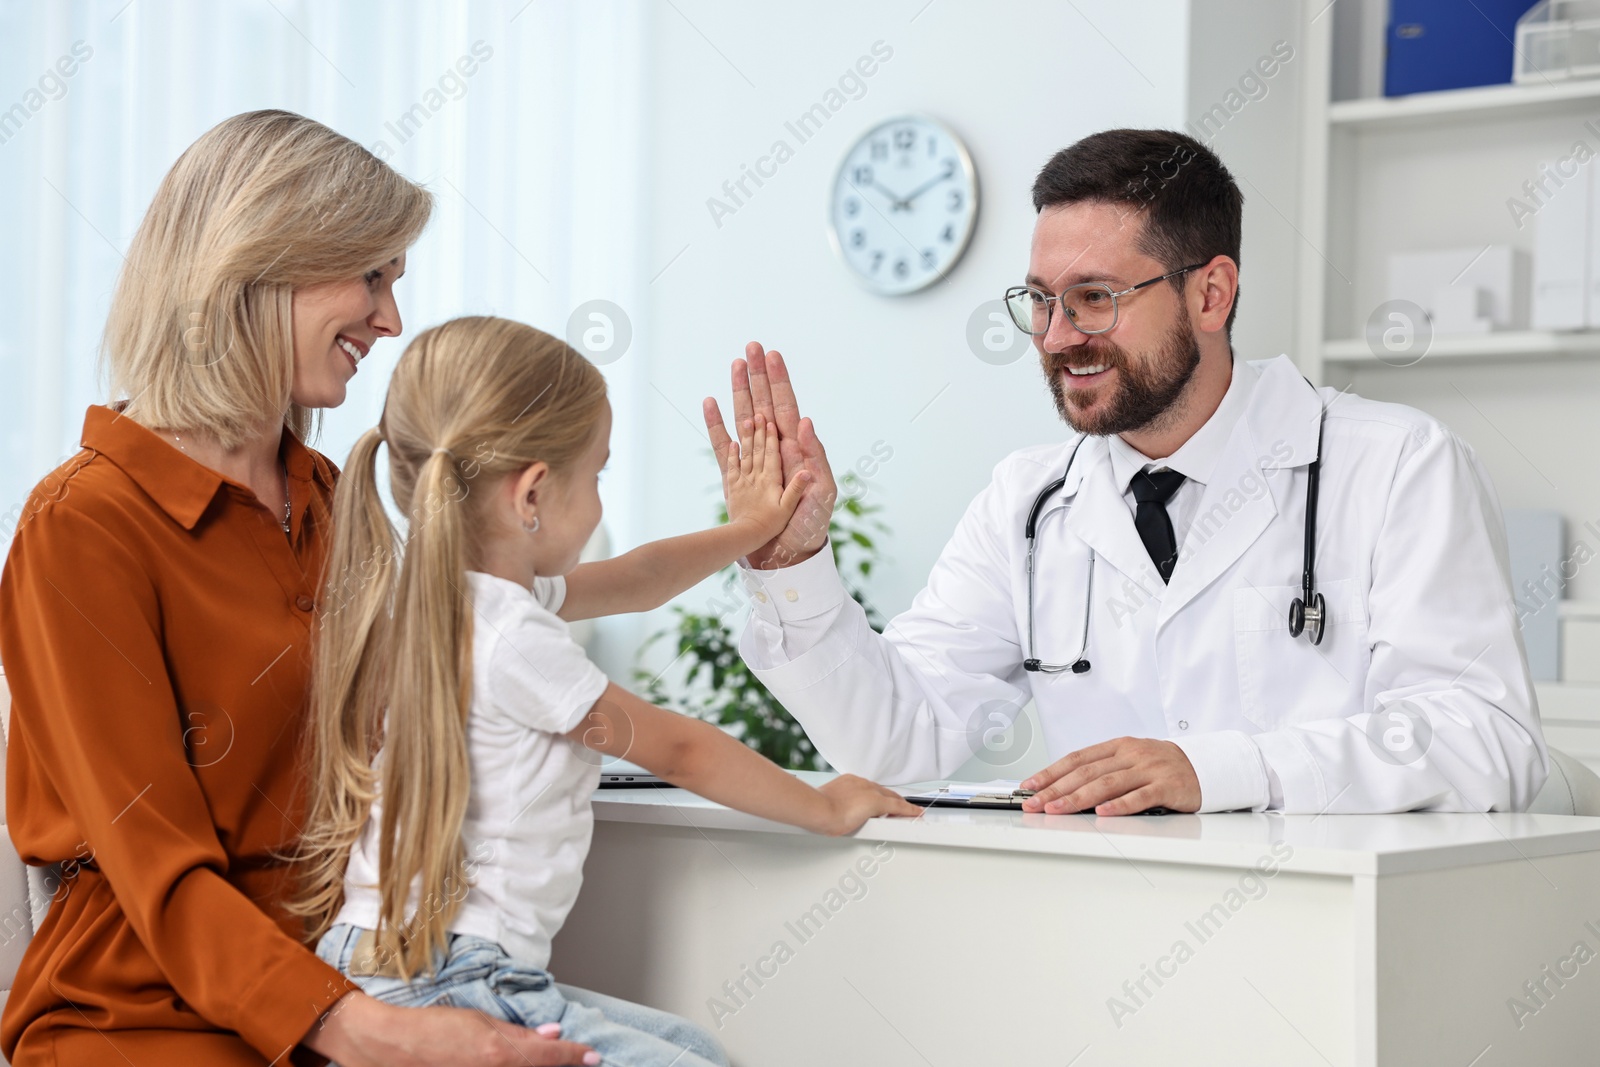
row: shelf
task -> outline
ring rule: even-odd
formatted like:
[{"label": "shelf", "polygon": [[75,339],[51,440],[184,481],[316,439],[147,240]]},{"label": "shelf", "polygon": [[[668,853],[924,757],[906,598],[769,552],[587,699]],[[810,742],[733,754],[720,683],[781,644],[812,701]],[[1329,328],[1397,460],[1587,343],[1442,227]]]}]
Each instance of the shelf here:
[{"label": "shelf", "polygon": [[1600,724],[1600,685],[1546,681],[1539,681],[1535,684],[1542,720],[1549,722]]},{"label": "shelf", "polygon": [[1600,98],[1600,78],[1539,85],[1501,85],[1418,94],[1401,97],[1344,101],[1330,104],[1327,113],[1330,127],[1366,131],[1403,129],[1412,126],[1436,127],[1442,124],[1520,118],[1532,114],[1580,112]]},{"label": "shelf", "polygon": [[[1462,362],[1508,359],[1533,360],[1591,358],[1600,357],[1600,331],[1567,332],[1505,331],[1479,334],[1442,335],[1434,337],[1425,356],[1412,366],[1441,361]],[[1324,342],[1323,358],[1326,363],[1380,366],[1389,365],[1375,357],[1363,338]]]}]

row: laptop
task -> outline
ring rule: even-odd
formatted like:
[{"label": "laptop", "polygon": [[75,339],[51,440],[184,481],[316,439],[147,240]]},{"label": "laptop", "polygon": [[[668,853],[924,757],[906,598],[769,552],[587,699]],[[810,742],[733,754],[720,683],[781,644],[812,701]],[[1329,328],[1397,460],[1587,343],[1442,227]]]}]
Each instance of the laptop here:
[{"label": "laptop", "polygon": [[632,771],[609,771],[601,773],[598,788],[605,789],[648,788],[675,788],[671,783],[652,774]]}]

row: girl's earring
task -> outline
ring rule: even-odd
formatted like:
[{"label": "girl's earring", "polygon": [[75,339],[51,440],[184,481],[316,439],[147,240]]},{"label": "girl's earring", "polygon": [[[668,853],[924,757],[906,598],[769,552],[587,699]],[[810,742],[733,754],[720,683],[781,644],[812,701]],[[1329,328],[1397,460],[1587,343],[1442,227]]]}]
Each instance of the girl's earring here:
[{"label": "girl's earring", "polygon": [[540,525],[540,521],[539,516],[535,515],[531,524],[523,523],[522,528],[530,534],[536,533],[539,529]]}]

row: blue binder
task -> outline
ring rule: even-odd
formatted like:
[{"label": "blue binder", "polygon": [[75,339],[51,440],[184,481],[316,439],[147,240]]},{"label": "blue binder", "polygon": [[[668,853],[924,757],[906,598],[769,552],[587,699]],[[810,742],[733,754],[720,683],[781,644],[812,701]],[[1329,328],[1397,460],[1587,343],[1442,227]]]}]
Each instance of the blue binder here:
[{"label": "blue binder", "polygon": [[1524,0],[1391,0],[1385,59],[1385,96],[1512,82],[1516,22],[1534,3]]}]

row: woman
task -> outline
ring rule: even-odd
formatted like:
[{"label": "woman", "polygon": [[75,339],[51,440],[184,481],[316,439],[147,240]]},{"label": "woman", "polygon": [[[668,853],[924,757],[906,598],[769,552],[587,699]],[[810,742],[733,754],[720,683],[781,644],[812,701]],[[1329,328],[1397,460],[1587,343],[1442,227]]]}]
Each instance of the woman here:
[{"label": "woman", "polygon": [[348,139],[298,115],[269,110],[232,117],[202,136],[168,172],[130,248],[109,315],[104,344],[118,405],[88,409],[81,451],[36,489],[0,580],[0,655],[14,694],[7,768],[11,838],[29,864],[63,863],[64,877],[24,958],[0,1023],[0,1048],[16,1067],[117,1063],[251,1065],[336,1058],[342,1066],[598,1062],[585,1048],[454,1008],[406,1010],[369,999],[303,943],[304,928],[281,905],[294,886],[282,858],[293,847],[304,792],[299,749],[306,709],[309,634],[322,582],[335,468],[303,443],[315,410],[338,405],[371,344],[402,329],[392,288],[431,212],[431,196]]}]

